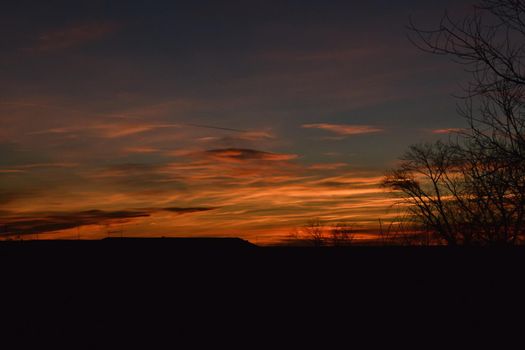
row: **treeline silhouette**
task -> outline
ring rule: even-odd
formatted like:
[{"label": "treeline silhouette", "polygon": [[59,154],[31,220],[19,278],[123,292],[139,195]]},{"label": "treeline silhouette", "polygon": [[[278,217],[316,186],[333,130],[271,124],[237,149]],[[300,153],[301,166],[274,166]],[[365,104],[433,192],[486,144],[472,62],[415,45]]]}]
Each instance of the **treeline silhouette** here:
[{"label": "treeline silhouette", "polygon": [[[400,198],[398,205],[404,214],[385,225],[380,219],[376,243],[383,245],[490,245],[503,246],[525,244],[525,10],[525,2],[518,0],[481,0],[470,14],[458,20],[446,13],[436,29],[423,29],[410,21],[409,29],[411,42],[421,50],[437,55],[449,56],[458,64],[463,65],[470,78],[459,99],[458,114],[466,121],[465,128],[442,130],[450,134],[448,139],[412,145],[400,159],[400,164],[387,172],[383,182],[384,187]],[[315,218],[299,228],[291,235],[294,240],[308,242],[317,247],[355,244],[355,230],[345,223],[330,228]]]},{"label": "treeline silhouette", "polygon": [[378,226],[374,228],[361,227],[355,223],[343,222],[330,223],[317,218],[309,220],[303,225],[294,229],[290,234],[284,245],[310,247],[334,247],[367,246],[426,246],[443,245],[440,237],[430,231],[415,225],[414,221],[406,215],[405,217],[387,221],[378,220]]}]

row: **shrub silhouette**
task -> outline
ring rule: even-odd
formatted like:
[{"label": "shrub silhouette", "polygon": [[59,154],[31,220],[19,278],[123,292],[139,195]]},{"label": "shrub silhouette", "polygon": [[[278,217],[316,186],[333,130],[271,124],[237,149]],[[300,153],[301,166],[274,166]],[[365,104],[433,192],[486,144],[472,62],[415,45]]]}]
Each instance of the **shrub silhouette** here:
[{"label": "shrub silhouette", "polygon": [[315,247],[319,247],[330,246],[334,247],[343,246],[348,246],[352,244],[355,238],[355,231],[348,223],[342,222],[329,226],[324,223],[319,218],[310,220],[302,226],[296,229],[293,233],[290,238],[296,242],[304,241],[308,242]]}]

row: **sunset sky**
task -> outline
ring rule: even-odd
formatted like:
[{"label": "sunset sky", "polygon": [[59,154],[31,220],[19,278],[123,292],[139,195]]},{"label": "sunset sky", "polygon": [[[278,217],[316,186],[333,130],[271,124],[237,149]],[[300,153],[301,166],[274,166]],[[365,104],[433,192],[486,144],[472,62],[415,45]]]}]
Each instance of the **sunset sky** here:
[{"label": "sunset sky", "polygon": [[383,174],[411,144],[447,136],[448,131],[464,126],[452,94],[459,92],[464,73],[448,59],[419,52],[406,38],[409,15],[421,26],[434,27],[445,9],[458,16],[469,10],[470,1],[370,0],[159,1],[155,0],[19,1],[2,4],[0,23],[0,233],[46,238],[102,238],[111,230],[127,236],[236,236],[260,243],[276,242],[313,217],[329,222],[347,221],[366,232],[376,231],[378,220],[395,216],[394,198],[379,186]]}]

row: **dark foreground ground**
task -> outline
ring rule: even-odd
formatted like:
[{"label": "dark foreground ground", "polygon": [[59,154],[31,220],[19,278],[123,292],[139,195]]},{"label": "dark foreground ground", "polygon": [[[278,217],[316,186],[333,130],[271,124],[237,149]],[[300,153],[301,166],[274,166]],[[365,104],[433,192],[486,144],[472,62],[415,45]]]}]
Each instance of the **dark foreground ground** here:
[{"label": "dark foreground ground", "polygon": [[219,348],[236,344],[248,349],[260,344],[265,348],[300,348],[304,343],[314,348],[350,348],[359,340],[372,345],[381,343],[405,345],[418,339],[420,349],[442,342],[451,348],[460,347],[459,343],[450,344],[449,339],[460,337],[470,349],[473,341],[485,343],[495,341],[495,348],[516,348],[502,345],[525,334],[524,291],[525,248],[478,249],[363,247],[315,249],[303,248],[262,248],[234,239],[113,239],[98,241],[0,242],[1,316],[0,341],[6,336],[15,336],[22,342],[30,341],[42,344],[48,340],[65,342],[73,348],[126,348],[131,345],[141,348],[178,348],[183,339],[198,347],[210,348],[210,342]]}]

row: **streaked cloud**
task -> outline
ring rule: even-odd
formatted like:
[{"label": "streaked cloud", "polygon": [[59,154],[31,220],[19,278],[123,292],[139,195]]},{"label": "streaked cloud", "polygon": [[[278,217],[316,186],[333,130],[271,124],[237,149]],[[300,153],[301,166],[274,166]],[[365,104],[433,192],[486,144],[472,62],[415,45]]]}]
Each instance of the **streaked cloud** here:
[{"label": "streaked cloud", "polygon": [[20,235],[35,234],[59,231],[89,225],[103,225],[118,221],[134,219],[149,216],[150,214],[144,211],[127,211],[123,210],[110,212],[98,210],[88,210],[90,211],[54,213],[43,213],[39,215],[35,213],[31,216],[21,216],[3,217],[0,221],[7,231],[3,235]]},{"label": "streaked cloud", "polygon": [[384,132],[384,129],[375,126],[369,125],[362,125],[340,124],[318,123],[312,124],[303,124],[302,128],[314,129],[318,129],[328,131],[340,135],[346,136],[364,134]]},{"label": "streaked cloud", "polygon": [[161,152],[162,150],[152,147],[127,147],[122,150],[126,153],[137,154],[147,154]]},{"label": "streaked cloud", "polygon": [[56,162],[58,163],[34,163],[24,164],[16,166],[13,166],[9,168],[0,168],[0,173],[7,174],[11,174],[24,173],[35,170],[58,169],[63,169],[74,168],[78,166],[78,163]]},{"label": "streaked cloud", "polygon": [[259,140],[270,139],[274,139],[275,137],[271,132],[267,131],[243,131],[238,137],[244,140],[254,141]]},{"label": "streaked cloud", "polygon": [[78,166],[79,164],[78,163],[68,162],[57,162],[55,163],[34,163],[21,165],[19,168],[24,169],[53,168],[73,168]]},{"label": "streaked cloud", "polygon": [[109,211],[95,210],[90,210],[75,212],[32,213],[32,215],[13,215],[9,216],[9,212],[4,213],[4,216],[0,219],[0,223],[4,228],[3,236],[16,235],[26,235],[33,234],[52,233],[75,228],[94,225],[100,226],[116,224],[123,224],[137,219],[150,217],[153,213],[165,211],[180,215],[208,211],[216,208],[212,208],[194,207],[195,208],[170,207],[168,208],[152,208],[128,210]]},{"label": "streaked cloud", "polygon": [[313,164],[309,166],[309,169],[316,170],[334,170],[346,167],[349,164],[340,162],[338,163],[325,163]]},{"label": "streaked cloud", "polygon": [[120,123],[106,123],[90,125],[68,127],[54,128],[30,133],[31,135],[52,134],[62,134],[79,133],[92,132],[100,137],[107,138],[119,138],[151,131],[158,129],[173,128],[180,128],[180,124],[170,124],[148,123],[127,123],[124,122]]},{"label": "streaked cloud", "polygon": [[0,174],[12,174],[21,173],[25,172],[25,170],[15,169],[0,169]]}]

